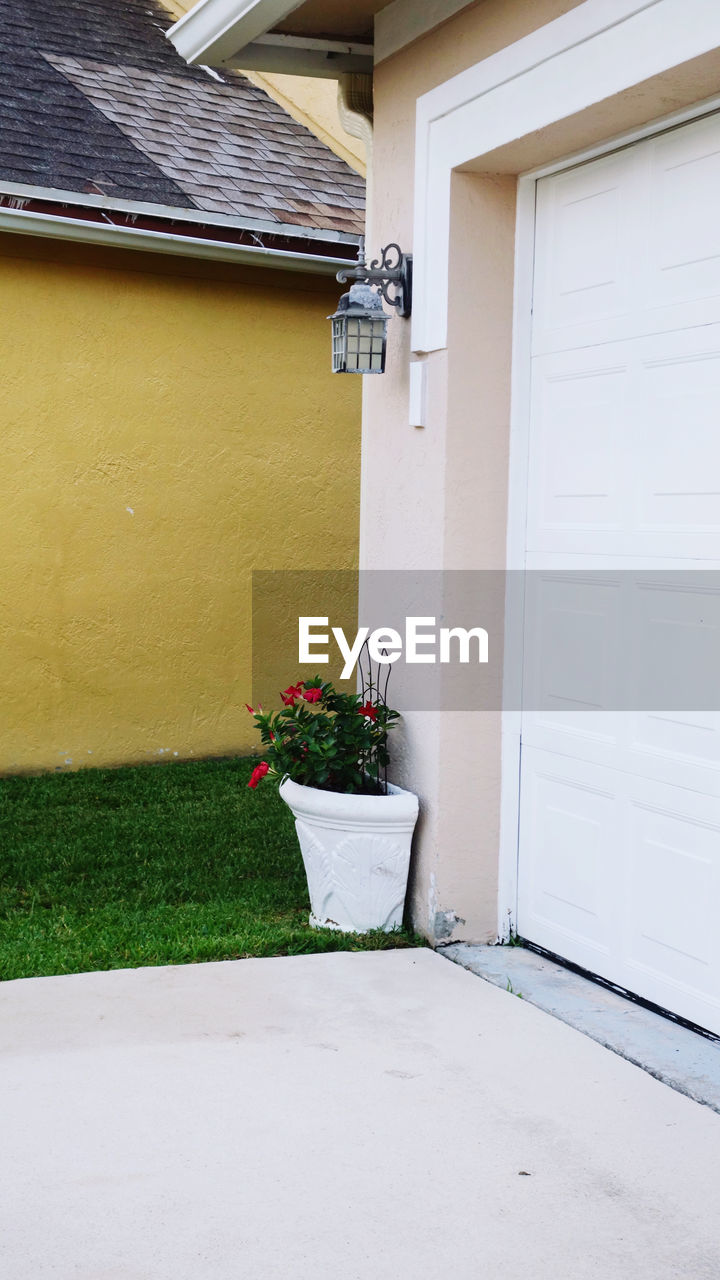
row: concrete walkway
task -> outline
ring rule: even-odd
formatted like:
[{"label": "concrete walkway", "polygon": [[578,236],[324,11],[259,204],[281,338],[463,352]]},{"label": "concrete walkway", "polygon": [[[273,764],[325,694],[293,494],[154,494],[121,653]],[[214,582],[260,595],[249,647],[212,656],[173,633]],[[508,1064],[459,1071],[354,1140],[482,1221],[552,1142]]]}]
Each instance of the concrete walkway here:
[{"label": "concrete walkway", "polygon": [[720,1116],[672,1090],[572,1028],[427,950],[300,957],[26,980],[0,985],[0,1274],[3,1280],[402,1280],[451,1276],[467,1280],[716,1280],[720,1273]]}]

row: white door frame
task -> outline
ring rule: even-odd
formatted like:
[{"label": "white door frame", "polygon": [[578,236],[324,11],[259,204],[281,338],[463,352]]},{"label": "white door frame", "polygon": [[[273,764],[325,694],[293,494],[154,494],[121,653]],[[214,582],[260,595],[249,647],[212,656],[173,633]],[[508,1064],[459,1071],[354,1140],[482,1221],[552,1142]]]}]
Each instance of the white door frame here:
[{"label": "white door frame", "polygon": [[[417,104],[414,207],[415,294],[411,346],[418,355],[447,347],[451,174],[460,166],[475,162],[482,169],[482,157],[720,47],[720,5],[717,0],[586,0],[567,13],[419,97]],[[521,176],[518,188],[510,438],[510,500],[507,535],[507,568],[524,569],[529,413],[530,336],[533,269],[535,190],[537,179],[718,108],[718,100],[677,112],[659,122]],[[498,937],[506,938],[516,919],[520,751],[520,711],[503,714],[498,914]],[[506,687],[506,706],[519,706],[519,690]],[[505,619],[509,634],[521,634],[521,619]]]},{"label": "white door frame", "polygon": [[427,353],[447,347],[451,175],[458,167],[475,163],[500,148],[575,115],[720,47],[720,6],[716,0],[586,0],[568,12],[429,91],[417,99],[414,204],[414,293],[411,346],[415,353]]}]

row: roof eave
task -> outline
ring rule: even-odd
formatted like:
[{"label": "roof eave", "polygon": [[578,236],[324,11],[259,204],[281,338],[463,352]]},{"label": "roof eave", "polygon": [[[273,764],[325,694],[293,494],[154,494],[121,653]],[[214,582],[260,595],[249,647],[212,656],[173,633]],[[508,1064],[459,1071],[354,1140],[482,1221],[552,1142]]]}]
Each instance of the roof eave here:
[{"label": "roof eave", "polygon": [[318,241],[328,244],[335,243],[355,252],[361,232],[344,231],[328,227],[310,227],[300,223],[284,223],[246,216],[213,213],[196,207],[187,208],[57,188],[8,181],[0,176],[0,204],[9,204],[3,197],[11,197],[19,209],[29,202],[37,201],[54,205],[61,204],[69,206],[158,219],[168,223],[204,224],[209,227],[226,228],[232,232],[238,231],[247,232],[254,236],[271,236],[278,239]]},{"label": "roof eave", "polygon": [[258,233],[242,236],[228,225],[225,239],[219,226],[183,225],[181,221],[155,217],[147,218],[145,225],[138,225],[138,212],[109,211],[94,204],[81,204],[34,196],[0,193],[0,232],[182,256],[325,275],[335,275],[340,267],[352,265],[353,259],[344,256],[345,244],[309,240],[308,251],[296,247],[302,236],[284,237],[273,233],[273,245],[264,245]]},{"label": "roof eave", "polygon": [[335,78],[349,72],[373,73],[373,46],[320,38],[291,36],[271,31],[273,27],[301,5],[302,0],[200,0],[195,6],[167,31],[167,37],[187,63],[211,66],[231,66],[242,69]]}]

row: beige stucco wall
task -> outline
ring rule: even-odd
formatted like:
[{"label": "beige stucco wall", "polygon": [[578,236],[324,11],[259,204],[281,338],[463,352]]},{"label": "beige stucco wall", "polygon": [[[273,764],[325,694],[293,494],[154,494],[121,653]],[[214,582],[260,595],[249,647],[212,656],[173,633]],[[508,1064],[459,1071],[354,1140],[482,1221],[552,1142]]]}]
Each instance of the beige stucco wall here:
[{"label": "beige stucco wall", "polygon": [[[365,379],[364,399],[361,563],[371,568],[496,568],[504,566],[506,521],[510,343],[514,239],[515,179],[459,174],[454,178],[449,349],[430,355],[428,424],[423,430],[408,426],[409,323],[391,321],[388,369],[385,379]],[[411,895],[413,917],[418,928],[436,941],[458,936],[487,940],[496,937],[500,775],[499,716],[488,713],[421,713],[405,714],[401,749],[396,753],[395,775],[421,795],[423,818],[417,839]],[[394,240],[412,246],[415,119],[416,99],[445,80],[575,6],[567,0],[542,0],[532,5],[483,0],[380,65],[375,74],[374,197],[371,212],[374,245]],[[392,698],[402,707],[402,689],[396,680]]]},{"label": "beige stucco wall", "polygon": [[[369,568],[504,568],[507,530],[508,464],[516,174],[717,93],[720,77],[717,55],[700,59],[608,100],[478,162],[452,178],[448,349],[429,354],[427,426],[421,430],[408,425],[409,323],[392,320],[386,378],[365,380],[362,479],[361,564]],[[437,942],[451,937],[493,941],[497,933],[501,757],[500,717],[489,713],[408,713],[404,717],[402,748],[395,759],[395,779],[419,791],[423,811],[410,890],[416,926]],[[375,68],[373,246],[393,240],[412,248],[415,108],[418,96],[576,6],[566,0],[483,0]],[[402,684],[396,680],[392,698],[402,711]]]}]

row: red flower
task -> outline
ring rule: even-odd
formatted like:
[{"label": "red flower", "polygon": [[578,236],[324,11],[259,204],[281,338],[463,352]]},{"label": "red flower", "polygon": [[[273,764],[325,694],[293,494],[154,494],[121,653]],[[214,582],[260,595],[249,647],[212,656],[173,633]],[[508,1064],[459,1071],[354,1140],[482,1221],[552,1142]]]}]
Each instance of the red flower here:
[{"label": "red flower", "polygon": [[294,707],[296,701],[300,698],[303,685],[304,682],[300,681],[296,685],[292,685],[282,692],[280,696],[285,706]]},{"label": "red flower", "polygon": [[358,708],[358,714],[360,714],[374,722],[377,720],[377,708],[368,700],[362,707]]},{"label": "red flower", "polygon": [[316,703],[320,701],[322,697],[322,689],[317,687],[306,688],[303,696],[305,701],[309,703]]},{"label": "red flower", "polygon": [[269,771],[269,764],[263,761],[258,764],[253,771],[247,787],[254,789],[256,788],[259,782]]},{"label": "red flower", "polygon": [[255,715],[255,711],[254,710],[250,705],[246,703],[246,708],[251,715]]}]

